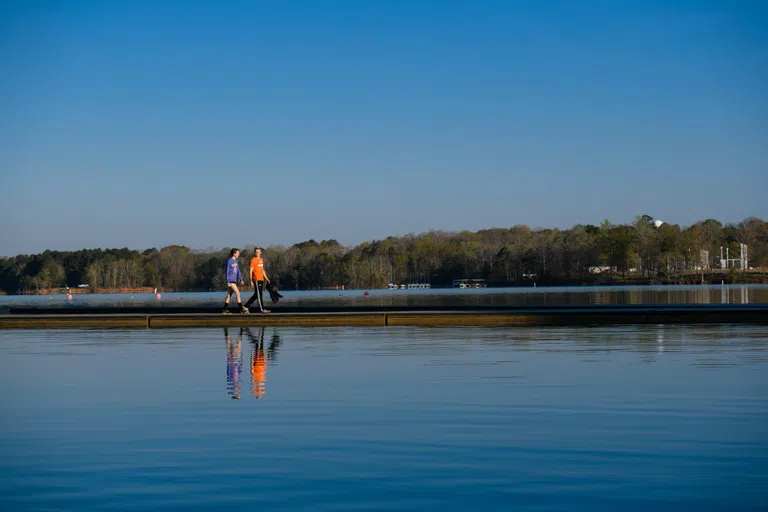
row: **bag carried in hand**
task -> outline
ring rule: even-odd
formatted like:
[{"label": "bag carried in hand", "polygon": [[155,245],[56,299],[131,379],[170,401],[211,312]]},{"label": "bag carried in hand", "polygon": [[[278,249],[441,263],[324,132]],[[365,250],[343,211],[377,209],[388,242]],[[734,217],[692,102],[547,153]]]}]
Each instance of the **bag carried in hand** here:
[{"label": "bag carried in hand", "polygon": [[273,303],[277,303],[283,296],[278,292],[278,288],[276,284],[270,282],[265,286],[268,292]]}]

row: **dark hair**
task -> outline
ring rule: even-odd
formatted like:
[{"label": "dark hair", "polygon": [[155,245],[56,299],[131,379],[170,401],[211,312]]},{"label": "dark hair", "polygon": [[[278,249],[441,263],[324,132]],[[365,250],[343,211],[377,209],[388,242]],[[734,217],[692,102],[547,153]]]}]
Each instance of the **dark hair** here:
[{"label": "dark hair", "polygon": [[237,248],[232,248],[234,249],[231,249],[229,257],[234,257],[234,255],[235,253],[241,251]]},{"label": "dark hair", "polygon": [[254,253],[257,250],[262,250],[263,252],[263,248],[261,246],[258,246],[254,247]]}]

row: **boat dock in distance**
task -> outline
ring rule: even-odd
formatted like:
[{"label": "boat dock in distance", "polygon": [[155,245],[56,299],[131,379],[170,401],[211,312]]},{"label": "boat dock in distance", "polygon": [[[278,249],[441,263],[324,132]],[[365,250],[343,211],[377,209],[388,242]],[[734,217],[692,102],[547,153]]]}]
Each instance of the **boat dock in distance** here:
[{"label": "boat dock in distance", "polygon": [[457,279],[452,281],[452,288],[487,288],[487,283],[485,279]]},{"label": "boat dock in distance", "polygon": [[657,305],[576,305],[503,307],[499,306],[429,306],[416,307],[402,306],[292,306],[274,307],[271,314],[222,315],[219,308],[193,307],[76,307],[42,308],[26,307],[10,308],[9,314],[0,314],[0,328],[116,327],[135,328],[254,326],[467,326],[571,326],[747,323],[768,325],[768,304],[661,304]]}]

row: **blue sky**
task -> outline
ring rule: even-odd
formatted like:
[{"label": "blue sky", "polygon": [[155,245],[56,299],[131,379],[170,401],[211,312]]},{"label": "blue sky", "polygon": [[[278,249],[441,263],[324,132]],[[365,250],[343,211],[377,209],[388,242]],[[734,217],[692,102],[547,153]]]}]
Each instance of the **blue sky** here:
[{"label": "blue sky", "polygon": [[197,248],[288,243],[333,237],[345,244],[433,229],[455,230],[526,225],[567,228],[577,223],[626,222],[643,213],[685,225],[711,216],[726,222],[753,216],[768,217],[768,47],[768,3],[757,1],[483,1],[273,1],[253,2],[83,1],[55,2],[6,0],[0,3],[0,255],[94,247],[146,248],[179,243]]}]

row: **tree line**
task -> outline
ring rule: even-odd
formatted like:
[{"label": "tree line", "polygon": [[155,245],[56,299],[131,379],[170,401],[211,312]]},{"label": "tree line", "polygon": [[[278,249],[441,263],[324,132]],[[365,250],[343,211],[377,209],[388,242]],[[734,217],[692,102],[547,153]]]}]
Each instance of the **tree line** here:
[{"label": "tree line", "polygon": [[[536,282],[543,284],[590,284],[634,282],[680,282],[693,271],[719,269],[721,247],[735,257],[740,256],[740,244],[747,244],[749,267],[768,267],[768,222],[752,217],[741,222],[724,224],[714,219],[707,219],[686,227],[668,223],[656,224],[651,216],[644,215],[627,224],[614,224],[606,220],[600,226],[580,224],[566,230],[518,226],[458,232],[433,231],[365,242],[353,247],[344,247],[335,240],[309,240],[289,246],[270,246],[263,252],[268,274],[285,289],[354,288],[383,288],[389,283],[428,283],[434,286],[449,286],[454,279],[485,279],[491,285],[512,285]],[[86,284],[93,288],[122,288],[155,287],[168,291],[212,290],[225,288],[225,264],[230,247],[214,251],[193,250],[183,245],[141,251],[126,249],[87,249],[75,251],[46,251],[40,254],[0,258],[0,289],[8,293],[28,293],[38,290]],[[246,245],[240,259],[241,268],[246,270],[253,251]]]}]

